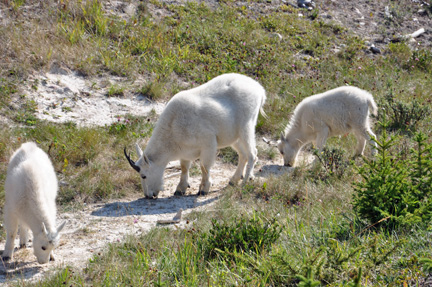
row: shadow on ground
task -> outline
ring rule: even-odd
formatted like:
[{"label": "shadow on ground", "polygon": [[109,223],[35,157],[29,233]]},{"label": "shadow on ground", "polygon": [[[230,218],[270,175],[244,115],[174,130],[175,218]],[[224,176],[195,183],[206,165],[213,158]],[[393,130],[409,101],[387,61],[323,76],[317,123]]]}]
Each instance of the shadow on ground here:
[{"label": "shadow on ground", "polygon": [[164,214],[176,212],[181,208],[184,210],[191,209],[209,204],[219,199],[220,195],[213,196],[211,194],[207,197],[199,197],[196,195],[187,195],[180,197],[174,196],[165,198],[151,199],[142,198],[129,202],[115,202],[106,204],[91,213],[92,216],[113,217],[118,217],[136,215],[140,216],[143,215],[151,215]]}]

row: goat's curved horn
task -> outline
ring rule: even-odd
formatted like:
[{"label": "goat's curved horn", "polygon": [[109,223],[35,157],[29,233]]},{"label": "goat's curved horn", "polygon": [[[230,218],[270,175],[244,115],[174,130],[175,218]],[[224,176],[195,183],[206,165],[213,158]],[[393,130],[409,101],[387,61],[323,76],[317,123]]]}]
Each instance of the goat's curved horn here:
[{"label": "goat's curved horn", "polygon": [[130,153],[128,156],[126,149],[126,148],[125,146],[124,151],[125,156],[132,168],[138,172],[140,172],[140,167],[136,165],[134,161],[130,159]]}]

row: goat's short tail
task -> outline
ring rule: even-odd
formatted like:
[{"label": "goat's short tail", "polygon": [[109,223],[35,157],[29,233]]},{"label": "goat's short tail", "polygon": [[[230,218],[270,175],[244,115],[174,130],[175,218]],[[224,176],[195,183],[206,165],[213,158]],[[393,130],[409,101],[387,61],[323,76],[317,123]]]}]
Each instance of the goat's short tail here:
[{"label": "goat's short tail", "polygon": [[268,117],[263,108],[264,105],[266,100],[266,96],[264,93],[264,96],[263,96],[259,112],[260,112],[261,115],[266,119],[268,119]]},{"label": "goat's short tail", "polygon": [[377,116],[378,109],[377,105],[372,96],[371,95],[368,99],[368,106],[370,111],[372,115]]}]

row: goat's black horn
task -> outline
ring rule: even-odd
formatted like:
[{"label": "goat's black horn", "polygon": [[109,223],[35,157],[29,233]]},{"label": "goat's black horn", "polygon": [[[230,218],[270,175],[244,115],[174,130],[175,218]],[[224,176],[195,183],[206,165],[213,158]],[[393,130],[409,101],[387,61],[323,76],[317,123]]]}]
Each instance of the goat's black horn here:
[{"label": "goat's black horn", "polygon": [[125,158],[126,157],[128,161],[132,168],[138,172],[140,172],[140,167],[136,165],[134,161],[130,159],[130,154],[128,155],[126,150],[126,146],[124,149]]}]

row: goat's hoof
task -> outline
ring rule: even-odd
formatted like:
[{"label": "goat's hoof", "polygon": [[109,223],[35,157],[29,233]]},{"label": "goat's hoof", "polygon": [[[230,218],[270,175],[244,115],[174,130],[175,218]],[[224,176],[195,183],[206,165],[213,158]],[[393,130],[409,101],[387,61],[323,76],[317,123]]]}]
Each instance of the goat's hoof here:
[{"label": "goat's hoof", "polygon": [[199,191],[198,191],[197,195],[200,196],[204,196],[208,194],[208,192],[201,190]]},{"label": "goat's hoof", "polygon": [[231,186],[235,186],[235,183],[233,181],[229,181],[229,185]]},{"label": "goat's hoof", "polygon": [[185,194],[185,192],[183,192],[180,190],[176,190],[174,194],[174,196],[184,196]]},{"label": "goat's hoof", "polygon": [[27,245],[25,244],[20,244],[19,248],[22,249],[23,248],[27,248]]},{"label": "goat's hoof", "polygon": [[145,198],[148,199],[157,199],[157,196],[147,196],[146,194]]},{"label": "goat's hoof", "polygon": [[55,258],[51,253],[50,257],[50,261],[55,261]]},{"label": "goat's hoof", "polygon": [[2,257],[2,260],[6,262],[7,261],[8,261],[12,259],[8,256],[4,257]]}]

